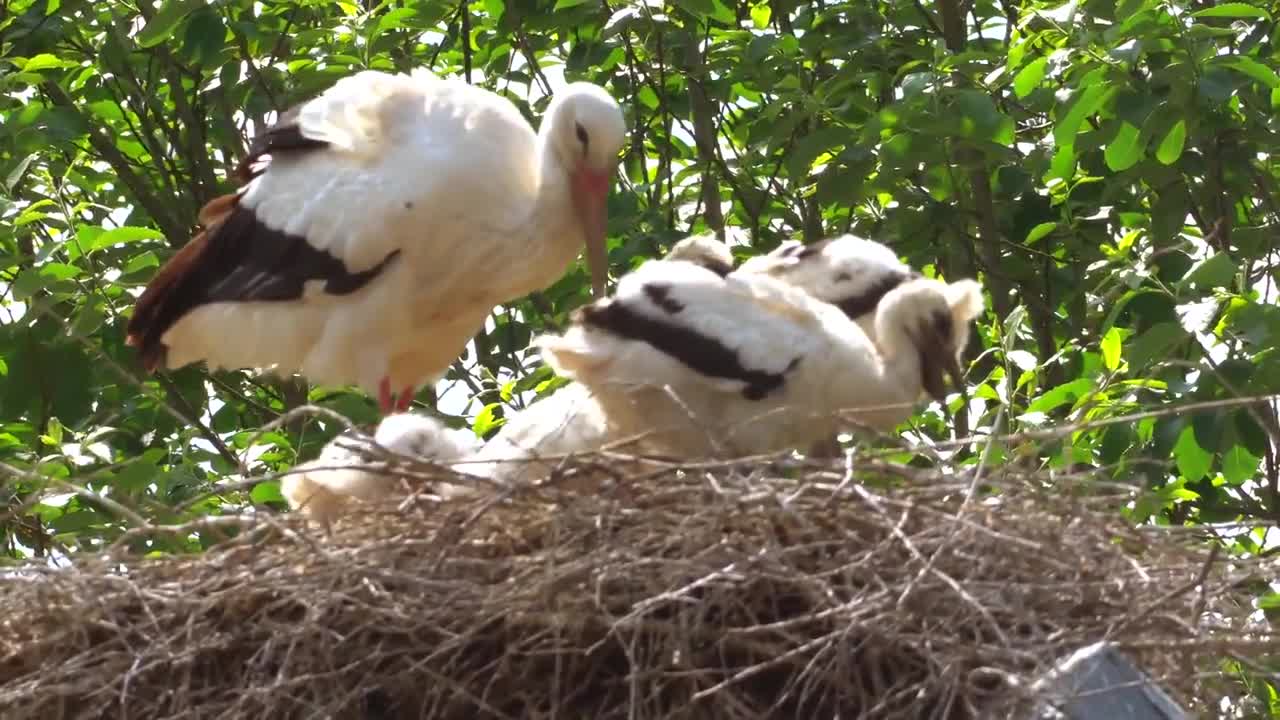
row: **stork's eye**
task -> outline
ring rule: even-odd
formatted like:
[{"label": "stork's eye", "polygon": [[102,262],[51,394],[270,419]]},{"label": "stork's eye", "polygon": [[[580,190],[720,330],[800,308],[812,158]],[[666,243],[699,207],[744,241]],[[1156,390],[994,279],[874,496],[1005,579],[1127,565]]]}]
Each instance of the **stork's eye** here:
[{"label": "stork's eye", "polygon": [[583,145],[584,151],[589,147],[589,137],[587,132],[583,126],[579,123],[575,123],[575,131],[578,141]]}]

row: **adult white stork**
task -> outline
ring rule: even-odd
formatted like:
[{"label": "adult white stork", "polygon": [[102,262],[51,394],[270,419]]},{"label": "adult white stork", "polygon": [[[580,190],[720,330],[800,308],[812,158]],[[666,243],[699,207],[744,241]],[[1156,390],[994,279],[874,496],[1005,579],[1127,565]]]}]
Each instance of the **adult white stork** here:
[{"label": "adult white stork", "polygon": [[408,75],[366,71],[343,79],[312,100],[292,109],[255,141],[237,173],[245,183],[237,193],[211,200],[199,213],[203,229],[162,267],[138,300],[128,327],[128,343],[137,347],[147,371],[205,360],[211,367],[267,369],[283,374],[298,372],[321,384],[355,384],[378,397],[383,414],[407,407],[416,389],[442,375],[495,306],[547,286],[560,277],[585,245],[594,294],[603,298],[606,280],[606,198],[626,133],[622,109],[603,89],[588,83],[570,83],[552,99],[536,134],[511,102],[492,92],[418,70]]},{"label": "adult white stork", "polygon": [[805,447],[842,427],[836,416],[886,431],[909,417],[923,391],[940,400],[945,394],[944,372],[960,381],[959,354],[968,337],[970,321],[982,311],[981,286],[969,280],[949,284],[920,277],[900,285],[880,299],[875,314],[876,344],[840,309],[765,274],[734,272],[725,277],[692,263],[650,262],[620,280],[615,295],[580,309],[566,334],[538,338],[543,357],[559,374],[576,380],[590,391],[618,433],[653,432],[648,449],[680,456],[738,455]]},{"label": "adult white stork", "polygon": [[[281,478],[281,492],[292,509],[301,511],[311,519],[327,527],[341,514],[351,500],[372,501],[389,495],[396,486],[395,477],[373,464],[378,461],[371,451],[369,439],[353,432],[344,432],[329,442],[316,459],[298,466]],[[387,453],[415,459],[428,459],[443,463],[461,460],[478,451],[483,443],[470,431],[450,429],[432,417],[409,413],[386,415],[375,431],[372,442]]]}]

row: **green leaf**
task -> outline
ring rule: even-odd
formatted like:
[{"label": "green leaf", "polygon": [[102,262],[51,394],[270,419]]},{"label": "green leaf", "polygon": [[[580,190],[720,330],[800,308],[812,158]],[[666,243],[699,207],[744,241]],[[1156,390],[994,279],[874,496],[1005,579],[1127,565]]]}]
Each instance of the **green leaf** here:
[{"label": "green leaf", "polygon": [[27,155],[15,165],[15,166],[7,175],[5,179],[5,189],[9,192],[13,192],[18,183],[26,172],[32,161],[38,157],[38,153],[33,152]]},{"label": "green leaf", "polygon": [[277,503],[281,504],[287,502],[280,491],[280,482],[276,480],[256,484],[250,492],[250,498],[254,504],[260,504]]},{"label": "green leaf", "polygon": [[87,304],[76,316],[69,330],[70,336],[86,338],[99,329],[105,320],[105,316],[101,309],[95,304]]},{"label": "green leaf", "polygon": [[1265,9],[1245,3],[1237,2],[1221,3],[1213,7],[1194,12],[1190,15],[1195,18],[1258,18],[1270,20],[1270,15]]},{"label": "green leaf", "polygon": [[1175,463],[1181,476],[1189,483],[1197,482],[1205,477],[1212,465],[1213,455],[1201,448],[1196,439],[1193,427],[1189,423],[1181,432],[1173,449]]},{"label": "green leaf", "polygon": [[103,522],[107,519],[92,510],[78,510],[60,516],[47,524],[49,528],[58,534],[80,532]]},{"label": "green leaf", "polygon": [[1124,121],[1115,137],[1106,147],[1104,157],[1107,165],[1113,172],[1121,172],[1131,167],[1141,160],[1143,148],[1140,142],[1140,130],[1136,126]]},{"label": "green leaf", "polygon": [[64,436],[62,424],[58,418],[54,417],[47,420],[46,433],[42,438],[49,445],[57,446],[62,444]]},{"label": "green leaf", "polygon": [[1038,224],[1029,231],[1024,242],[1025,245],[1032,245],[1047,236],[1056,229],[1058,224],[1055,220],[1054,222],[1046,222]]},{"label": "green leaf", "polygon": [[1188,332],[1178,322],[1161,322],[1152,326],[1140,335],[1126,343],[1125,354],[1131,367],[1146,369],[1159,358],[1165,357],[1173,346],[1188,339]]},{"label": "green leaf", "polygon": [[1014,80],[1014,87],[1015,95],[1021,99],[1038,87],[1046,74],[1048,57],[1041,57],[1029,63],[1018,72]]},{"label": "green leaf", "polygon": [[1191,419],[1192,428],[1198,445],[1208,453],[1215,454],[1222,446],[1228,419],[1228,411],[1219,409],[1215,411],[1202,412],[1194,414]]},{"label": "green leaf", "polygon": [[1081,125],[1086,118],[1094,114],[1113,90],[1106,85],[1098,83],[1090,85],[1078,93],[1055,125],[1053,132],[1056,143],[1060,148],[1073,145],[1075,137]]},{"label": "green leaf", "polygon": [[1156,159],[1163,164],[1170,165],[1177,161],[1182,153],[1186,136],[1186,127],[1185,120],[1179,119],[1161,141],[1156,152]]},{"label": "green leaf", "polygon": [[40,53],[30,58],[22,66],[23,71],[28,72],[34,72],[47,69],[58,69],[72,67],[77,67],[77,63],[71,61],[63,60],[54,55],[47,53]]},{"label": "green leaf", "polygon": [[703,17],[715,14],[715,6],[711,0],[672,0],[673,4],[683,9],[696,17]]},{"label": "green leaf", "polygon": [[1092,379],[1087,378],[1078,379],[1055,387],[1034,400],[1027,407],[1027,412],[1047,412],[1068,403],[1073,403],[1093,389]]},{"label": "green leaf", "polygon": [[200,9],[193,13],[186,29],[183,47],[185,54],[199,65],[212,65],[216,63],[225,45],[227,30],[219,13],[207,7]]},{"label": "green leaf", "polygon": [[498,403],[491,403],[486,405],[478,415],[473,423],[473,432],[479,437],[485,437],[489,432],[505,423],[505,419],[496,417],[496,412],[501,405]]},{"label": "green leaf", "polygon": [[38,271],[29,268],[20,271],[12,283],[11,287],[15,299],[20,300],[26,300],[34,295],[45,287],[45,280]]},{"label": "green leaf", "polygon": [[787,158],[787,168],[791,177],[800,180],[808,177],[814,161],[825,152],[834,152],[848,142],[852,142],[855,138],[851,131],[843,126],[828,126],[809,134],[798,141]]},{"label": "green leaf", "polygon": [[173,33],[181,21],[191,12],[205,5],[204,0],[165,0],[163,6],[151,19],[136,36],[135,40],[139,46],[145,48],[155,46],[168,39]]},{"label": "green leaf", "polygon": [[658,108],[660,103],[659,99],[655,91],[647,85],[640,88],[636,96],[646,107],[652,110]]},{"label": "green leaf", "polygon": [[1235,91],[1232,73],[1222,67],[1208,67],[1199,79],[1198,92],[1204,99],[1212,103],[1223,103],[1230,99]]},{"label": "green leaf", "polygon": [[1234,486],[1238,486],[1253,479],[1258,472],[1258,467],[1262,460],[1241,446],[1237,445],[1232,447],[1222,455],[1222,478]]},{"label": "green leaf", "polygon": [[47,278],[57,281],[66,280],[80,275],[83,271],[79,266],[64,263],[50,262],[40,266],[38,270],[41,276]]},{"label": "green leaf", "polygon": [[1236,413],[1234,425],[1239,445],[1252,455],[1257,456],[1264,456],[1271,441],[1268,434],[1248,412],[1241,410]]},{"label": "green leaf", "polygon": [[127,244],[146,240],[163,239],[164,235],[159,231],[152,228],[125,226],[105,231],[94,238],[91,247],[85,247],[81,249],[86,253],[91,250]]},{"label": "green leaf", "polygon": [[1057,148],[1051,161],[1050,168],[1043,179],[1046,183],[1051,179],[1071,180],[1075,173],[1076,167],[1076,156],[1072,145],[1064,145]]},{"label": "green leaf", "polygon": [[141,492],[151,484],[161,472],[154,463],[144,460],[138,460],[117,471],[113,476],[111,485],[114,490],[129,493]]},{"label": "green leaf", "polygon": [[1272,68],[1246,56],[1230,56],[1220,60],[1219,64],[1234,70],[1248,77],[1261,83],[1270,89],[1280,87],[1280,76]]},{"label": "green leaf", "polygon": [[768,29],[771,18],[771,7],[766,3],[760,3],[751,7],[750,14],[753,24],[756,29]]},{"label": "green leaf", "polygon": [[1176,286],[1180,291],[1190,288],[1204,291],[1215,288],[1228,288],[1235,279],[1238,269],[1234,260],[1225,253],[1216,253],[1197,264]]},{"label": "green leaf", "polygon": [[1122,352],[1122,341],[1121,332],[1119,328],[1112,326],[1104,336],[1100,344],[1100,349],[1102,354],[1104,365],[1108,371],[1114,371],[1119,369]]},{"label": "green leaf", "polygon": [[957,92],[957,109],[960,113],[958,129],[961,136],[990,141],[1004,145],[1012,145],[1014,138],[1013,120],[999,111],[991,97],[987,93],[975,90],[963,90]]},{"label": "green leaf", "polygon": [[158,256],[152,251],[148,250],[132,257],[124,268],[122,274],[127,276],[145,269],[153,267],[158,267],[160,264]]}]

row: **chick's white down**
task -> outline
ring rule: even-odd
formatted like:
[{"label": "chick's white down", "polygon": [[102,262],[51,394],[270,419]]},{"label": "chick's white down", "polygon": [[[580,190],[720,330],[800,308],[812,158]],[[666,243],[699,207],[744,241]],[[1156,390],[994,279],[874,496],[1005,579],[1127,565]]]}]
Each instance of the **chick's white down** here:
[{"label": "chick's white down", "polygon": [[[661,260],[649,261],[621,281],[616,297],[595,306],[622,303],[639,316],[674,322],[734,348],[742,366],[782,379],[778,388],[758,399],[746,398],[743,378],[707,376],[648,343],[593,327],[580,315],[566,334],[537,339],[546,361],[577,381],[509,416],[499,433],[483,446],[470,432],[449,430],[437,420],[417,415],[390,416],[378,432],[395,445],[397,437],[414,438],[411,454],[440,462],[456,461],[455,470],[505,484],[541,479],[567,456],[628,442],[621,451],[644,451],[689,458],[720,454],[748,454],[801,446],[848,424],[830,414],[845,409],[844,420],[887,430],[910,415],[924,388],[925,355],[944,353],[958,355],[968,339],[970,321],[982,311],[981,289],[973,280],[949,284],[921,278],[902,283],[884,296],[870,319],[882,342],[878,348],[841,309],[816,299],[802,288],[760,273],[718,274],[733,260],[725,245],[708,236],[695,236],[680,242]],[[385,476],[349,470],[326,488],[340,494],[344,487],[390,489]],[[651,287],[654,282],[668,289],[655,299]],[[447,493],[467,492],[466,485],[446,486]],[[811,253],[809,263],[828,262]]]},{"label": "chick's white down", "polygon": [[[924,389],[927,355],[958,354],[968,337],[968,324],[982,309],[982,297],[977,282],[946,283],[921,278],[900,285],[884,297],[874,314],[879,347],[839,309],[766,275],[735,273],[725,278],[690,263],[647,263],[620,281],[615,297],[595,303],[563,336],[538,339],[546,363],[590,389],[616,431],[630,434],[649,429],[651,450],[683,457],[746,455],[807,445],[845,425],[832,415],[839,410],[847,421],[886,431],[909,417]],[[692,338],[711,338],[722,352],[723,367],[694,370],[676,349]],[[663,350],[641,336],[668,333],[667,347]]]},{"label": "chick's white down", "polygon": [[895,252],[884,244],[849,234],[845,234],[806,246],[796,241],[784,242],[769,253],[750,258],[733,272],[740,274],[763,274],[803,290],[819,300],[839,306],[872,340],[876,340],[875,310],[884,294],[899,284],[920,274],[900,260]]},{"label": "chick's white down", "polygon": [[371,442],[378,448],[372,448],[367,439],[353,433],[342,433],[329,442],[315,460],[300,465],[281,479],[281,492],[292,509],[300,509],[317,522],[327,525],[341,514],[350,500],[370,501],[385,497],[395,491],[398,481],[386,467],[387,453],[415,459],[430,459],[443,464],[463,460],[479,450],[483,443],[470,431],[450,429],[434,418],[416,413],[400,413],[385,417],[376,430]]}]

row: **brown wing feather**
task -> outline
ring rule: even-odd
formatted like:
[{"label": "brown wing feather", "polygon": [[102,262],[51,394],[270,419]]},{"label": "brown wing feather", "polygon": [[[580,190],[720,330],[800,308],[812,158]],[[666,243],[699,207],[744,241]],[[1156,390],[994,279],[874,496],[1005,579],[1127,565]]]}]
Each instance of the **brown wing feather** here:
[{"label": "brown wing feather", "polygon": [[164,346],[157,342],[147,342],[150,328],[166,300],[176,286],[180,285],[208,248],[210,233],[229,216],[238,199],[237,193],[217,197],[207,203],[199,212],[202,229],[161,267],[135,303],[134,310],[127,326],[126,345],[140,348],[142,365],[147,372],[154,372],[162,362],[164,355]]},{"label": "brown wing feather", "polygon": [[305,237],[289,234],[263,224],[251,209],[239,204],[237,195],[215,198],[199,212],[205,228],[163,265],[137,302],[127,328],[127,344],[139,348],[143,365],[149,373],[163,365],[167,349],[162,340],[167,331],[187,313],[204,305],[223,302],[284,302],[302,299],[310,283],[319,282],[325,294],[346,295],[355,292],[374,280],[400,254],[398,250],[388,254],[379,264],[365,271],[351,272],[340,259],[310,244]]},{"label": "brown wing feather", "polygon": [[[167,349],[160,338],[184,315],[202,305],[217,302],[284,301],[300,299],[310,281],[323,281],[325,293],[344,295],[358,290],[379,275],[400,252],[391,252],[378,266],[352,274],[341,260],[309,244],[304,237],[290,235],[261,223],[251,209],[240,205],[238,193],[213,198],[198,213],[202,229],[162,266],[137,301],[127,328],[126,344],[139,348],[143,367],[150,373],[163,365]],[[277,122],[253,140],[246,156],[232,174],[246,184],[265,171],[269,163],[260,162],[268,155],[322,150],[328,144],[305,136],[298,120],[301,104],[281,113]]]}]

